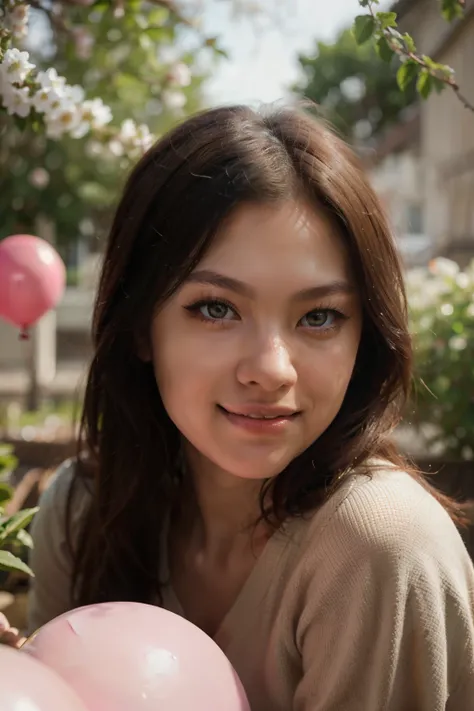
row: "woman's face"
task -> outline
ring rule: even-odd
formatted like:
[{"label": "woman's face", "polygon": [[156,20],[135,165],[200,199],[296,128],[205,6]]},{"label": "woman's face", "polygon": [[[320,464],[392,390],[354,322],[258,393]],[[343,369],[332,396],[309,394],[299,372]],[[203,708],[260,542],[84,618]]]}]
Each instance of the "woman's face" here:
[{"label": "woman's face", "polygon": [[342,239],[324,213],[316,213],[302,203],[289,202],[279,206],[243,205],[222,229],[208,252],[188,279],[160,310],[153,320],[151,332],[154,370],[164,405],[170,417],[201,460],[234,476],[249,479],[261,479],[275,476],[325,431],[340,410],[353,370],[361,334],[361,306]]}]

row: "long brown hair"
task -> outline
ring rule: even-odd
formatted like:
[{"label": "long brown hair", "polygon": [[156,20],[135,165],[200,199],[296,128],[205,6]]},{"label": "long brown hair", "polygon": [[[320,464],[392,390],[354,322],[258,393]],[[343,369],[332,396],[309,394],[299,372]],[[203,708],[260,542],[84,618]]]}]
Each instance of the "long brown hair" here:
[{"label": "long brown hair", "polygon": [[[274,203],[302,197],[317,209],[326,209],[345,239],[360,290],[363,307],[363,331],[354,373],[340,412],[325,432],[272,482],[264,482],[261,499],[262,515],[277,521],[303,513],[321,504],[345,474],[372,457],[383,457],[397,466],[407,467],[390,442],[389,435],[399,421],[411,381],[411,341],[407,325],[407,310],[401,267],[392,235],[380,204],[352,150],[325,125],[299,110],[287,109],[258,113],[242,105],[206,111],[182,123],[150,149],[131,173],[121,198],[108,240],[93,318],[94,353],[86,388],[76,478],[89,477],[94,496],[74,556],[73,598],[79,604],[120,599],[151,602],[160,594],[159,564],[163,521],[179,488],[179,433],[165,411],[151,365],[138,357],[138,344],[146,341],[153,314],[193,269],[209,247],[218,228],[237,206],[246,203]],[[434,495],[455,515],[455,505],[433,490]],[[271,508],[264,508],[265,490],[270,492]],[[68,507],[71,514],[74,481]]]}]

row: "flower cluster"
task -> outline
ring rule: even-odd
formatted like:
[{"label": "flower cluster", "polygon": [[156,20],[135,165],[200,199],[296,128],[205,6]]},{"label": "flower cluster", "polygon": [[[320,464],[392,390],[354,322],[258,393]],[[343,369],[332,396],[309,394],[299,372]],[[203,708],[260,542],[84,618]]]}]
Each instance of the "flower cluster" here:
[{"label": "flower cluster", "polygon": [[65,78],[58,75],[54,67],[44,72],[37,72],[35,78],[31,76],[36,66],[29,61],[29,53],[15,48],[6,50],[0,68],[0,90],[3,105],[9,114],[25,118],[34,110],[43,118],[47,136],[56,140],[67,134],[79,139],[91,130],[99,129],[111,121],[112,115],[110,108],[105,105],[101,99],[86,100],[83,88],[78,85],[72,86],[67,84]]},{"label": "flower cluster", "polygon": [[4,12],[4,25],[11,33],[13,37],[18,40],[22,39],[27,35],[28,29],[29,5],[17,2],[13,0],[6,0]]},{"label": "flower cluster", "polygon": [[[9,115],[43,125],[47,138],[58,140],[65,136],[78,139],[90,134],[96,155],[123,156],[134,158],[147,150],[156,139],[146,125],[138,125],[131,119],[125,120],[120,127],[111,127],[112,111],[100,98],[86,99],[84,89],[78,85],[72,86],[53,68],[40,72],[30,60],[29,52],[13,47],[0,52],[0,103]],[[171,111],[180,112],[186,103],[186,97],[182,90],[191,84],[191,71],[185,63],[179,62],[170,67],[167,78],[167,88],[162,92],[161,105]],[[29,6],[17,0],[6,0],[3,22],[11,40],[23,38],[27,32]]]},{"label": "flower cluster", "polygon": [[407,286],[412,330],[415,348],[415,388],[413,404],[417,421],[434,428],[433,442],[440,453],[467,459],[474,459],[474,262],[464,270],[448,259],[440,258],[432,261],[426,269],[417,269],[407,273]]}]

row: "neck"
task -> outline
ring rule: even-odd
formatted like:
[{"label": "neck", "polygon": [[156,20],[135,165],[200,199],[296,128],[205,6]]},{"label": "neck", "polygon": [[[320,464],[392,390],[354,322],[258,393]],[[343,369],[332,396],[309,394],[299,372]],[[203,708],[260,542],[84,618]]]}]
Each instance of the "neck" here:
[{"label": "neck", "polygon": [[234,476],[205,460],[196,450],[188,446],[185,450],[187,467],[185,477],[186,490],[188,494],[183,502],[182,519],[189,535],[199,540],[200,546],[207,549],[222,550],[232,548],[239,539],[248,539],[249,535],[254,529],[254,525],[260,516],[259,495],[262,482],[257,479],[245,479]]}]

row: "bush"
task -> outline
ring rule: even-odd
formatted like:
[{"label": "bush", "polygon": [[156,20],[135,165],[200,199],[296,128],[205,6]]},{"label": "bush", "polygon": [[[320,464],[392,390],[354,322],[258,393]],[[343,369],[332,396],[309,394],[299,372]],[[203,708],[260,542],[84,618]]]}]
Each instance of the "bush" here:
[{"label": "bush", "polygon": [[407,284],[411,324],[415,349],[415,381],[412,405],[413,409],[413,422],[428,433],[427,439],[433,453],[452,458],[468,460],[474,458],[474,260],[465,271],[461,271],[457,264],[444,258],[437,258],[425,269],[411,270],[407,276]]},{"label": "bush", "polygon": [[0,443],[0,571],[14,571],[21,572],[31,575],[31,570],[20,557],[26,548],[32,548],[32,540],[26,529],[38,509],[32,508],[19,511],[9,516],[5,514],[5,508],[13,494],[13,490],[6,481],[7,477],[16,466],[17,462],[11,447]]}]

